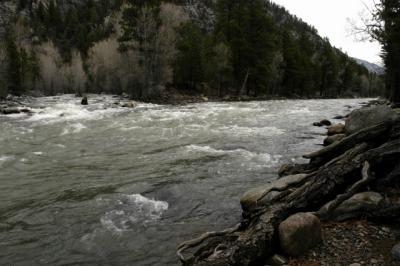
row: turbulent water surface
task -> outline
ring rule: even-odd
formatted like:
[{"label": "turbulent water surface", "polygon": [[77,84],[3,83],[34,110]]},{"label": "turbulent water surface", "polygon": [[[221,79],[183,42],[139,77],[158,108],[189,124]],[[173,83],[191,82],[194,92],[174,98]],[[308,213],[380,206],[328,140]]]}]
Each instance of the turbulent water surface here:
[{"label": "turbulent water surface", "polygon": [[178,243],[205,231],[221,229],[236,224],[240,217],[239,197],[246,190],[274,179],[279,164],[301,160],[301,155],[317,149],[325,129],[311,126],[311,122],[344,114],[364,100],[331,100],[275,101],[240,103],[204,103],[176,107],[141,104],[135,109],[108,108],[113,99],[107,96],[91,96],[91,106],[80,106],[78,98],[66,96],[37,99],[34,115],[0,116],[0,265],[178,265],[174,250]]}]

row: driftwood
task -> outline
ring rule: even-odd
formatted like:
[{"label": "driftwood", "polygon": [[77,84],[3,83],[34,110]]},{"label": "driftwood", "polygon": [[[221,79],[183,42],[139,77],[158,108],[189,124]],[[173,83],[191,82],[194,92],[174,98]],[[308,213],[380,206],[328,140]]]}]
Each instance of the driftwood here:
[{"label": "driftwood", "polygon": [[[310,154],[304,157],[311,159],[311,170],[298,182],[290,182],[276,186],[267,187],[265,190],[259,191],[253,196],[247,194],[247,200],[254,200],[254,205],[249,204],[244,210],[243,219],[240,225],[220,232],[212,232],[204,234],[200,237],[184,243],[179,246],[178,255],[184,265],[265,265],[265,260],[280,248],[276,230],[279,224],[289,216],[298,212],[313,212],[322,219],[330,218],[332,212],[343,202],[357,193],[365,191],[370,188],[385,196],[385,203],[379,211],[372,213],[356,213],[365,218],[372,218],[399,217],[400,213],[399,199],[390,199],[384,189],[378,190],[379,181],[385,180],[389,182],[398,181],[400,172],[400,141],[398,131],[400,123],[398,119],[390,123],[383,123],[360,131],[318,152]],[[186,259],[182,251],[203,244],[192,256],[186,254]]]}]

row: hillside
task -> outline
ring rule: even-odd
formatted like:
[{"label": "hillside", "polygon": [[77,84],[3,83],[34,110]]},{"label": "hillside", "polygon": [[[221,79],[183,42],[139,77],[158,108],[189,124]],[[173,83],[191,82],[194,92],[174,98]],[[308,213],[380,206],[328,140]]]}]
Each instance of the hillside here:
[{"label": "hillside", "polygon": [[332,46],[327,39],[321,38],[315,29],[289,13],[283,8],[268,1],[186,0],[164,1],[154,0],[143,3],[119,0],[112,1],[96,0],[77,1],[73,0],[21,0],[0,2],[1,21],[0,30],[2,41],[0,45],[0,59],[5,62],[0,70],[0,95],[27,93],[31,91],[47,95],[59,93],[127,93],[136,99],[149,100],[156,98],[171,87],[185,94],[200,94],[217,97],[246,95],[252,97],[274,97],[278,96],[302,98],[374,96],[382,94],[383,84],[379,76]]}]

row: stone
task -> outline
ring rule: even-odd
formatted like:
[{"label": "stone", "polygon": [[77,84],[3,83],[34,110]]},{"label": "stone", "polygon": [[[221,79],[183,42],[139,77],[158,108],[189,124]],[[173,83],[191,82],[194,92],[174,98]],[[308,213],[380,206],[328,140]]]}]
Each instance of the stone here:
[{"label": "stone", "polygon": [[279,266],[286,265],[288,264],[288,260],[284,257],[280,255],[276,254],[274,256],[270,257],[267,261],[267,265],[274,266]]},{"label": "stone", "polygon": [[346,118],[346,116],[338,115],[339,116],[336,116],[332,119],[341,120],[342,120]]},{"label": "stone", "polygon": [[279,225],[279,234],[280,244],[282,249],[287,255],[292,256],[298,256],[302,255],[307,251],[317,245],[322,241],[322,233],[320,220],[314,215],[310,213],[298,213],[291,216],[284,221]]},{"label": "stone", "polygon": [[333,125],[328,128],[328,135],[330,136],[338,134],[344,134],[345,132],[345,125],[340,123],[338,124]]},{"label": "stone", "polygon": [[324,126],[331,126],[332,124],[329,120],[325,119],[319,122]]},{"label": "stone", "polygon": [[324,146],[328,146],[334,143],[335,142],[339,141],[346,137],[346,135],[344,134],[337,134],[335,135],[329,136],[325,139],[324,140]]},{"label": "stone", "polygon": [[86,96],[82,98],[81,105],[88,105],[88,100],[87,96]]},{"label": "stone", "polygon": [[19,114],[20,112],[19,108],[13,107],[11,108],[6,108],[1,110],[3,114],[7,115],[12,114]]},{"label": "stone", "polygon": [[396,245],[392,248],[391,253],[393,257],[396,261],[400,261],[400,243]]},{"label": "stone", "polygon": [[353,263],[348,266],[363,266],[359,263]]},{"label": "stone", "polygon": [[315,122],[314,121],[313,126],[320,127],[324,126],[323,125],[323,124],[319,122]]},{"label": "stone", "polygon": [[134,102],[131,101],[129,102],[124,103],[123,102],[122,107],[127,108],[134,108],[138,105]]},{"label": "stone", "polygon": [[266,185],[255,188],[248,191],[241,197],[240,201],[242,208],[244,212],[248,212],[260,206],[263,206],[267,204],[277,196],[281,193],[273,190],[284,188],[291,184],[295,184],[300,182],[307,177],[307,174],[299,174],[297,175],[292,175],[283,177],[272,182]]},{"label": "stone", "polygon": [[374,192],[362,192],[364,193],[355,194],[349,199],[340,204],[333,212],[334,219],[340,221],[349,219],[354,218],[358,215],[363,212],[369,211],[373,211],[379,209],[385,198],[381,194]]},{"label": "stone", "polygon": [[365,128],[373,126],[382,122],[392,121],[396,119],[398,115],[394,110],[389,107],[385,105],[377,105],[379,106],[374,106],[362,108],[354,111],[350,114],[345,123],[345,128],[346,134],[350,135],[355,133]]}]

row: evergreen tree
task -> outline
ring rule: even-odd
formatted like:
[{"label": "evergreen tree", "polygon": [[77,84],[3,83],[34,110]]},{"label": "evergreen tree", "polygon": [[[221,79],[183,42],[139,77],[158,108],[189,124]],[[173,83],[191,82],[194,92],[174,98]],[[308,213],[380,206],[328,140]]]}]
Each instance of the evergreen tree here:
[{"label": "evergreen tree", "polygon": [[6,40],[7,62],[8,62],[7,69],[7,76],[8,92],[15,95],[20,95],[23,93],[22,80],[22,69],[21,58],[19,50],[15,42],[15,40],[11,33],[8,33]]},{"label": "evergreen tree", "polygon": [[205,72],[204,63],[204,36],[200,28],[193,23],[189,22],[180,27],[176,44],[177,54],[174,65],[174,83],[180,88],[191,91],[196,90],[198,84],[200,84],[204,79]]},{"label": "evergreen tree", "polygon": [[237,94],[256,94],[268,92],[269,74],[269,67],[272,61],[275,50],[275,31],[272,20],[267,14],[264,1],[260,0],[219,0],[217,3],[217,13],[216,32],[223,35],[232,53],[231,57],[235,81],[237,90]]}]

